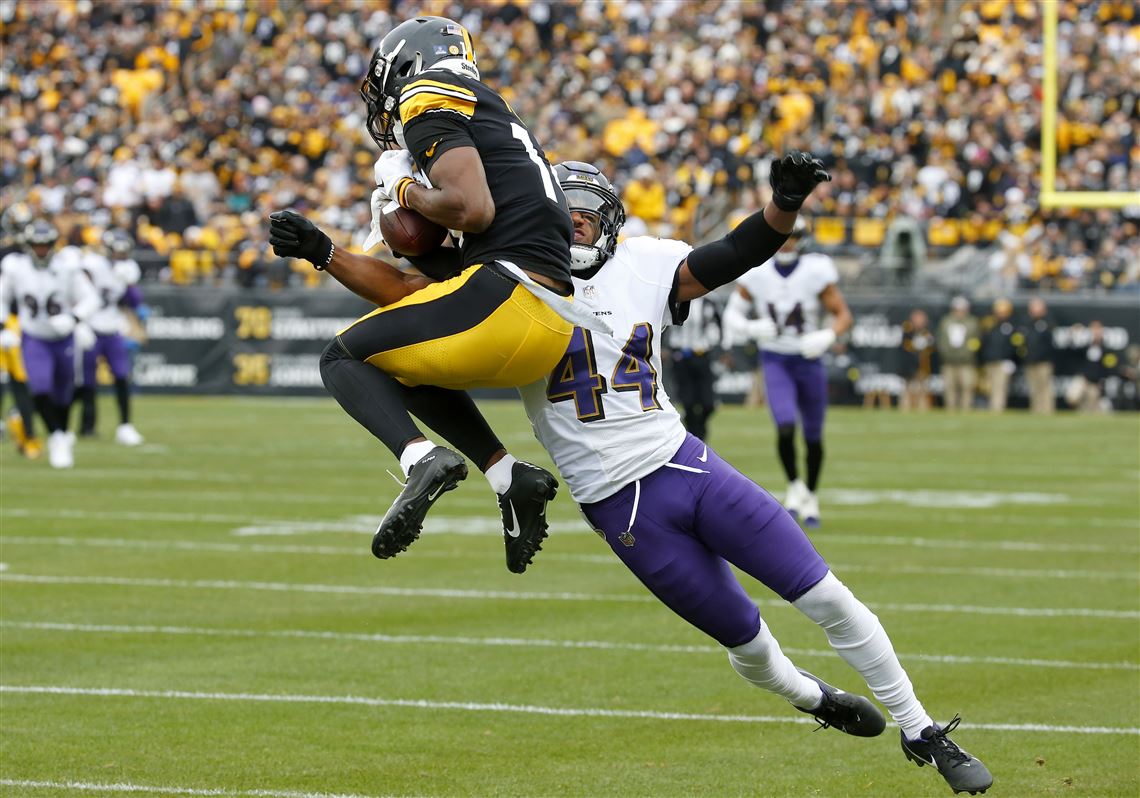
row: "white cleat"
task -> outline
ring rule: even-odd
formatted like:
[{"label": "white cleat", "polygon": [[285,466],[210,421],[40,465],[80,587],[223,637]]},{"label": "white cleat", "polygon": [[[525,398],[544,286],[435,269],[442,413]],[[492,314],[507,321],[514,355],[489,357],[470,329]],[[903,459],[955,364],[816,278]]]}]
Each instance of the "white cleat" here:
[{"label": "white cleat", "polygon": [[73,443],[67,432],[57,431],[50,435],[48,441],[49,464],[55,469],[65,469],[74,467]]},{"label": "white cleat", "polygon": [[815,493],[808,491],[804,500],[801,506],[801,514],[800,518],[804,526],[817,529],[820,525],[820,512],[818,499]]},{"label": "white cleat", "polygon": [[117,426],[115,438],[118,444],[130,447],[138,446],[144,443],[144,438],[131,423],[125,423]]},{"label": "white cleat", "polygon": [[797,479],[789,483],[785,500],[782,504],[785,508],[793,517],[798,519],[802,513],[802,506],[804,501],[809,494],[808,490],[802,480]]}]

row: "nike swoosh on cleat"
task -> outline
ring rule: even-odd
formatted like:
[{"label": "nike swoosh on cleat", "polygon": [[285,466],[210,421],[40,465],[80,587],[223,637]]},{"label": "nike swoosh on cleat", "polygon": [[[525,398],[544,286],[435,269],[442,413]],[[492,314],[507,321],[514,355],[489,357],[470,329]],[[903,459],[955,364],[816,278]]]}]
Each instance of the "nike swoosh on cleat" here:
[{"label": "nike swoosh on cleat", "polygon": [[429,492],[427,497],[429,501],[435,501],[439,496],[444,491],[446,487],[446,483],[439,486],[434,492]]},{"label": "nike swoosh on cleat", "polygon": [[505,529],[506,533],[512,537],[517,538],[521,533],[521,526],[512,502],[507,501],[511,511],[512,529]]},{"label": "nike swoosh on cleat", "polygon": [[702,454],[697,459],[703,463],[707,461],[707,445],[703,449]]}]

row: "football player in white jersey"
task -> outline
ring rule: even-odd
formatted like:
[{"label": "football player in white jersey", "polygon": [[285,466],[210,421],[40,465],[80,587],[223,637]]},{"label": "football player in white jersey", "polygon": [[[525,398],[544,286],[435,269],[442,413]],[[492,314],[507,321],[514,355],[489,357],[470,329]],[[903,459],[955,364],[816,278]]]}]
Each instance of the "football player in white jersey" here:
[{"label": "football player in white jersey", "polygon": [[[575,301],[611,325],[613,336],[577,329],[565,356],[548,377],[521,390],[535,433],[561,472],[588,523],[659,600],[726,648],[731,667],[748,682],[781,696],[822,723],[856,736],[875,736],[885,729],[884,717],[868,699],[838,690],[793,665],[760,617],[759,610],[733,573],[730,563],[765,584],[822,627],[832,646],[864,679],[901,727],[903,753],[916,764],[932,764],[955,791],[983,792],[993,781],[986,767],[948,738],[959,719],[939,727],[922,707],[879,619],[838,580],[790,515],[770,495],[686,431],[661,384],[660,338],[663,327],[684,321],[688,302],[736,279],[775,253],[790,233],[800,205],[820,181],[830,178],[816,159],[791,152],[772,165],[773,202],[722,239],[694,249],[683,242],[641,237],[615,243],[624,215],[620,199],[604,175],[588,164],[572,162],[555,167],[574,222],[573,271]],[[439,421],[456,429],[473,429],[471,420],[457,416]],[[525,513],[544,514],[546,502],[538,498]],[[476,453],[498,443],[492,438],[471,445]]]},{"label": "football player in white jersey", "polygon": [[137,285],[141,276],[141,270],[137,262],[129,256],[134,244],[124,230],[109,230],[104,234],[102,243],[110,257],[100,252],[84,250],[81,257],[82,268],[88,274],[98,293],[100,305],[88,321],[95,333],[95,344],[82,353],[81,385],[76,392],[76,401],[81,404],[82,412],[79,433],[82,437],[94,435],[96,425],[96,372],[98,357],[105,360],[113,376],[120,421],[115,434],[116,443],[127,446],[140,446],[145,440],[130,421],[130,379],[131,361],[125,333],[128,323],[122,307],[138,308],[141,304],[141,293]]},{"label": "football player in white jersey", "polygon": [[[852,325],[853,318],[838,287],[838,272],[829,256],[803,252],[806,224],[800,218],[786,244],[768,261],[741,277],[725,309],[726,324],[757,340],[769,407],[777,429],[777,451],[789,482],[784,507],[808,527],[820,526],[820,510],[816,492],[823,461],[823,430],[827,399],[827,377],[821,357]],[[798,475],[795,438],[797,417],[802,424],[806,450],[806,483]],[[757,317],[753,320],[746,319],[749,310]],[[824,320],[824,311],[831,317],[827,324]]]},{"label": "football player in white jersey", "polygon": [[13,300],[17,303],[27,381],[35,405],[49,432],[48,446],[49,462],[53,468],[71,468],[74,463],[71,436],[67,433],[68,413],[74,390],[76,349],[90,348],[94,341],[94,334],[86,321],[98,306],[98,297],[93,285],[74,259],[52,251],[60,238],[57,229],[47,220],[35,220],[26,227],[23,237],[28,252],[6,255],[0,274],[0,307],[8,307]]}]

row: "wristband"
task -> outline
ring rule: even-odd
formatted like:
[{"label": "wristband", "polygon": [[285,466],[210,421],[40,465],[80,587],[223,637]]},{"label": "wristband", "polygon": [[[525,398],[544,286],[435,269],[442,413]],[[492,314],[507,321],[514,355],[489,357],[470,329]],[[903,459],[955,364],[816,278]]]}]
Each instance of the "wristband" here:
[{"label": "wristband", "polygon": [[395,199],[400,206],[407,209],[411,209],[407,202],[407,192],[416,181],[410,177],[403,177],[397,183],[395,189]]}]

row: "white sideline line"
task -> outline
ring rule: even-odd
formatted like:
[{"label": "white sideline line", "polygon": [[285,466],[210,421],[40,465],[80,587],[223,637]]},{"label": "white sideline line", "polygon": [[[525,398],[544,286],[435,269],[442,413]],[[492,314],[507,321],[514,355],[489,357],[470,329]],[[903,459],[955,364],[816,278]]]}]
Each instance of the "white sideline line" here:
[{"label": "white sideline line", "polygon": [[[217,523],[279,525],[283,528],[282,534],[291,534],[288,530],[311,524],[315,531],[340,531],[329,528],[337,519],[319,519],[305,520],[268,518],[263,515],[177,513],[23,508],[2,507],[0,517],[25,518],[54,518],[165,522],[170,523]],[[1124,518],[1082,516],[1078,519],[1049,517],[1033,518],[1018,516],[999,516],[986,512],[973,516],[938,514],[939,522],[965,525],[974,527],[981,523],[991,526],[1062,526],[1070,528],[1099,527],[1118,529],[1140,529],[1140,521]],[[876,521],[886,524],[912,527],[929,519],[932,509],[899,507],[899,512],[887,514],[856,512],[848,510],[834,510],[829,517]],[[1138,553],[1140,546],[1103,546],[1092,544],[1038,544],[1011,542],[1028,550],[1060,551],[1117,552]],[[978,541],[969,545],[985,549],[990,544],[1003,544],[1005,541]],[[463,500],[465,506],[490,506],[481,499],[474,502]],[[465,516],[445,516],[449,521],[459,524]],[[901,514],[904,509],[916,510],[918,516]],[[589,532],[583,524],[578,524],[580,534]],[[342,531],[359,531],[355,525]],[[836,542],[840,542],[844,536],[836,535]],[[864,536],[876,541],[878,536]],[[937,538],[927,545],[935,546]],[[380,517],[380,507],[374,517]]]},{"label": "white sideline line", "polygon": [[[336,546],[326,545],[235,543],[160,539],[154,540],[123,538],[96,538],[57,536],[17,536],[0,536],[0,545],[20,545],[81,546],[101,548],[122,548],[146,550],[208,551],[232,553],[319,555],[359,557],[367,553],[364,546]],[[1091,579],[1096,580],[1112,579],[1140,581],[1140,571],[1116,571],[1057,569],[1019,569],[1015,568],[920,566],[832,564],[832,569],[838,573],[897,573],[921,575],[957,575],[999,578]],[[613,554],[582,555],[549,553],[541,556],[546,560],[612,565],[622,565]],[[409,558],[446,559],[472,558],[474,554],[455,552],[428,552],[416,550],[409,554]]]},{"label": "white sideline line", "polygon": [[328,793],[322,792],[318,793],[288,790],[270,790],[256,789],[252,790],[223,788],[198,788],[171,786],[144,785],[118,782],[114,783],[102,783],[71,781],[62,782],[3,778],[0,782],[0,786],[30,789],[51,789],[90,792],[133,793],[198,796],[228,796],[258,798],[372,798],[368,796],[356,794]]},{"label": "white sideline line", "polygon": [[[51,685],[0,685],[0,693],[61,695],[103,697],[150,698],[160,699],[355,705],[359,706],[516,713],[564,717],[587,717],[749,723],[772,723],[811,725],[817,723],[814,719],[789,716],[742,715],[723,715],[642,710],[621,710],[587,707],[580,708],[453,701],[433,701],[421,699],[389,699],[347,695],[340,696],[291,694],[270,694],[143,690],[120,688],[86,688]],[[985,730],[1107,735],[1140,735],[1140,728],[1132,727],[1078,726],[1037,724],[1001,724],[969,723],[971,729]]]},{"label": "white sideline line", "polygon": [[[554,592],[427,588],[402,588],[371,585],[367,586],[222,580],[177,580],[161,578],[143,578],[17,574],[2,571],[0,581],[54,585],[71,584],[129,587],[150,587],[218,590],[259,590],[264,591],[412,597],[427,597],[476,600],[493,599],[530,601],[553,601],[652,603],[658,601],[653,596],[638,594]],[[1029,617],[1078,617],[1131,620],[1140,618],[1140,611],[1087,608],[1044,608],[905,603],[866,603],[873,610],[917,613],[942,612],[959,614],[1002,615]],[[754,600],[760,606],[787,608],[789,604],[781,600]]]},{"label": "white sideline line", "polygon": [[[478,637],[427,635],[393,635],[312,630],[260,630],[144,625],[78,624],[64,623],[0,621],[0,628],[103,634],[122,634],[231,637],[240,638],[290,638],[351,641],[390,644],[431,644],[499,647],[520,647],[578,649],[690,654],[723,654],[722,647],[710,645],[650,644],[646,643],[530,638]],[[1020,667],[1044,667],[1062,669],[1123,670],[1140,671],[1140,663],[1122,662],[1086,662],[1030,658],[982,657],[900,653],[899,659],[958,665],[1000,665]],[[831,650],[784,647],[783,652],[796,656],[831,658],[836,654]]]}]

